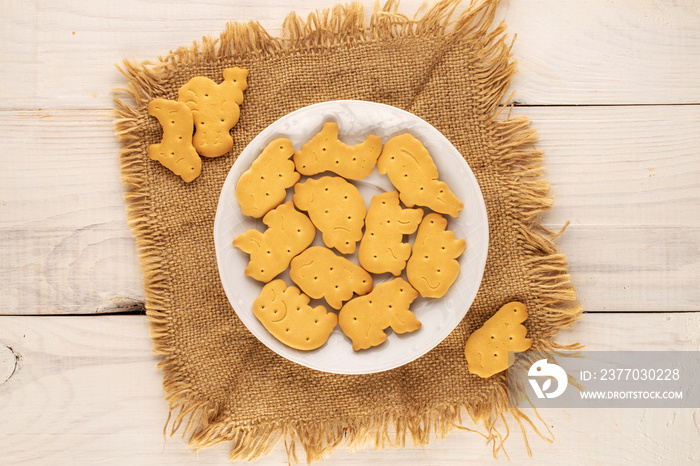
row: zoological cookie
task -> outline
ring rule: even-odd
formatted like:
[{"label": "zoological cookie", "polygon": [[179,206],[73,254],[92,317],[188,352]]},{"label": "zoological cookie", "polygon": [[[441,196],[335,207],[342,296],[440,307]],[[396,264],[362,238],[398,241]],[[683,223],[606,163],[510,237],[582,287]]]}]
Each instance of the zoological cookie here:
[{"label": "zoological cookie", "polygon": [[441,215],[437,213],[431,213],[425,216],[419,227],[411,256],[407,263],[406,271],[408,280],[417,291],[424,297],[438,298],[444,296],[459,274],[460,266],[455,259],[461,255],[466,247],[465,239],[457,239],[452,231],[446,230],[447,220]]},{"label": "zoological cookie", "polygon": [[207,77],[199,76],[195,77],[179,89],[178,100],[186,104],[192,111],[194,124],[196,129],[192,143],[200,155],[207,157],[217,157],[227,153],[233,146],[233,140],[229,132],[238,121],[240,114],[240,106],[243,102],[243,92],[247,87],[248,70],[235,67],[223,70],[224,80],[220,85]]},{"label": "zoological cookie", "polygon": [[356,187],[342,178],[333,176],[326,176],[317,180],[311,179],[295,185],[293,200],[295,205],[301,210],[307,211],[314,225],[321,231],[324,243],[330,248],[334,248],[343,254],[352,254],[356,249],[356,243],[361,240],[366,210],[363,198]]},{"label": "zoological cookie", "polygon": [[346,145],[338,139],[339,128],[335,122],[328,122],[323,125],[322,131],[318,133],[307,143],[303,145],[302,149],[294,154],[293,159],[299,172],[307,176],[318,174],[327,171],[333,172],[347,179],[361,179],[369,175],[373,170],[381,151],[382,145],[381,139],[375,135],[369,135],[364,142],[354,146]]},{"label": "zoological cookie", "polygon": [[300,179],[300,174],[296,172],[294,164],[290,159],[294,151],[290,140],[285,138],[278,138],[269,143],[262,152],[253,162],[250,168],[241,175],[236,186],[236,196],[244,215],[259,218],[283,202],[286,196],[286,189],[294,185]]},{"label": "zoological cookie", "polygon": [[512,363],[508,357],[509,351],[514,352],[525,351],[531,347],[532,341],[526,337],[527,329],[522,323],[527,319],[528,315],[525,305],[519,302],[511,302],[501,307],[494,315],[484,323],[482,327],[474,331],[467,340],[464,353],[468,363],[468,370],[482,378],[487,378],[508,368]]},{"label": "zoological cookie", "polygon": [[403,236],[415,232],[422,219],[423,209],[402,209],[399,203],[399,194],[397,190],[373,196],[365,221],[365,233],[360,243],[358,257],[363,268],[371,273],[379,274],[389,272],[396,276],[401,274],[411,253],[411,245],[403,242]]},{"label": "zoological cookie", "polygon": [[282,280],[276,279],[265,285],[260,295],[253,303],[254,314],[271,334],[285,345],[301,350],[312,350],[320,347],[326,342],[336,325],[338,320],[335,313],[327,312],[325,306],[317,306],[313,308],[309,306],[310,298],[294,286],[287,287],[286,283]]},{"label": "zoological cookie", "polygon": [[190,182],[200,175],[202,163],[201,159],[192,144],[193,123],[191,110],[184,103],[163,99],[152,99],[148,105],[148,114],[157,118],[163,129],[163,135],[161,143],[148,145],[147,152],[150,158],[158,161],[164,166],[180,177],[186,182]]},{"label": "zoological cookie", "polygon": [[419,294],[411,285],[401,278],[395,278],[390,281],[378,285],[367,295],[355,298],[346,303],[340,311],[338,317],[341,328],[346,335],[351,338],[354,351],[365,349],[381,344],[386,340],[387,336],[384,330],[390,326],[397,333],[411,332],[420,329],[421,324],[409,309],[410,305]]},{"label": "zoological cookie", "polygon": [[263,223],[268,226],[267,230],[263,233],[255,229],[248,230],[234,239],[233,244],[244,252],[250,254],[250,262],[243,273],[259,281],[267,283],[288,267],[292,258],[308,247],[313,241],[317,230],[307,216],[295,209],[292,202],[288,201],[266,214],[263,218]]},{"label": "zoological cookie", "polygon": [[372,276],[366,271],[343,257],[324,247],[315,246],[307,249],[302,253],[292,259],[290,271],[291,278],[306,294],[315,299],[325,298],[329,305],[335,309],[341,309],[343,302],[352,298],[353,294],[364,295],[370,292],[373,286]]},{"label": "zoological cookie", "polygon": [[401,200],[408,208],[416,205],[425,206],[437,212],[457,217],[460,210],[464,207],[462,202],[454,195],[446,183],[438,180],[438,171],[428,151],[420,141],[409,133],[404,133],[388,140],[377,162],[378,173],[387,174],[390,180],[400,193]]}]

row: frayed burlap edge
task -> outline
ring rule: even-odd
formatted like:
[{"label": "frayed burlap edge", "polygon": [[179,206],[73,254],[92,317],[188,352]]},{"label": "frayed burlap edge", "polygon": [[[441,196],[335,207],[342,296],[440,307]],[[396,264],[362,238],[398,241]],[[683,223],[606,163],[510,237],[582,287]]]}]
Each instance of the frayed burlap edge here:
[{"label": "frayed burlap edge", "polygon": [[[172,343],[168,273],[160,267],[165,261],[152,224],[150,200],[144,185],[143,108],[168,76],[181,65],[262,55],[272,56],[291,53],[314,53],[318,50],[358,42],[410,36],[432,36],[469,43],[480,56],[481,68],[473,70],[476,85],[483,91],[478,94],[483,126],[490,135],[492,162],[513,177],[515,194],[512,198],[519,226],[518,238],[524,252],[521,259],[529,271],[530,288],[537,297],[536,312],[549,324],[532,349],[575,349],[578,345],[562,346],[551,340],[560,329],[575,322],[581,313],[563,255],[557,253],[553,240],[556,235],[540,226],[537,218],[552,205],[548,184],[544,179],[542,155],[534,146],[537,137],[527,118],[501,117],[509,107],[505,94],[515,71],[504,23],[494,25],[496,9],[501,0],[475,1],[456,14],[461,0],[443,0],[411,18],[398,12],[398,1],[390,0],[382,7],[376,4],[368,25],[362,4],[341,5],[309,15],[305,22],[293,12],[284,20],[282,37],[273,37],[257,22],[229,24],[218,39],[206,38],[190,47],[181,47],[160,60],[137,63],[125,61],[120,71],[129,79],[128,88],[115,91],[134,102],[130,105],[115,96],[115,128],[122,145],[120,152],[123,180],[129,188],[126,198],[130,226],[136,238],[146,291],[146,307],[156,354],[164,356],[159,366],[164,375],[164,387],[170,410],[165,428],[172,435],[181,429],[183,437],[189,436],[189,445],[198,450],[225,441],[232,441],[231,460],[254,460],[268,453],[280,440],[284,441],[290,459],[296,461],[296,444],[302,445],[308,462],[321,458],[338,446],[359,447],[368,442],[379,448],[387,445],[404,446],[408,437],[414,445],[426,445],[432,435],[441,436],[456,428],[477,433],[493,444],[494,457],[501,451],[510,431],[505,415],[510,414],[520,427],[530,454],[525,430],[527,424],[542,438],[550,441],[522,411],[509,407],[504,374],[495,375],[491,399],[460,405],[445,405],[419,412],[384,413],[364,419],[332,420],[323,423],[294,425],[277,423],[243,426],[220,420],[220,407],[211,401],[199,399],[180,374]],[[462,417],[466,413],[474,425],[482,425],[485,432],[464,427]],[[495,425],[501,420],[507,432],[503,436]]]}]

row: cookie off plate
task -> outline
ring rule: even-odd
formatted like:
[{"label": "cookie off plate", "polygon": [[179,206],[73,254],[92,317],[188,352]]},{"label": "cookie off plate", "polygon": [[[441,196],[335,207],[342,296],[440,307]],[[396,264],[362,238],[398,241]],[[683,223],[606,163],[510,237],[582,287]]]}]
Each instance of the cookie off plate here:
[{"label": "cookie off plate", "polygon": [[[233,165],[222,188],[214,224],[214,238],[219,271],[225,293],[240,320],[260,341],[281,356],[310,368],[331,373],[360,374],[379,372],[399,367],[427,353],[452,332],[466,314],[478,291],[486,261],[488,245],[488,224],[485,204],[477,181],[462,155],[438,130],[417,116],[397,108],[378,103],[359,101],[331,101],[305,107],[281,118],[262,131],[241,153]],[[361,143],[370,133],[380,137],[384,143],[394,136],[408,132],[420,140],[430,153],[438,169],[440,180],[445,182],[465,205],[456,218],[448,216],[448,229],[468,243],[465,252],[458,258],[460,273],[446,295],[441,298],[417,298],[409,308],[423,325],[419,330],[399,335],[387,328],[388,339],[380,345],[366,350],[354,351],[351,340],[337,326],[325,344],[316,350],[302,351],[288,347],[271,335],[253,313],[253,304],[265,284],[243,274],[250,256],[233,246],[232,240],[249,229],[266,230],[262,220],[243,215],[235,194],[236,182],[269,143],[279,137],[291,140],[295,150],[299,149],[324,127],[330,120],[338,124],[340,141],[350,145]],[[396,190],[386,175],[378,174],[376,167],[369,176],[360,180],[350,180],[359,190],[368,209],[373,195]],[[373,274],[374,285],[394,279],[392,274]],[[278,276],[289,285],[294,285],[287,270]],[[335,312],[322,300],[312,300],[311,305],[325,305],[328,311]],[[318,231],[313,245],[324,246]],[[359,265],[356,253],[344,256]],[[291,200],[294,190],[289,188],[286,200]],[[412,245],[416,234],[407,237]],[[424,208],[426,215],[431,210]]]}]

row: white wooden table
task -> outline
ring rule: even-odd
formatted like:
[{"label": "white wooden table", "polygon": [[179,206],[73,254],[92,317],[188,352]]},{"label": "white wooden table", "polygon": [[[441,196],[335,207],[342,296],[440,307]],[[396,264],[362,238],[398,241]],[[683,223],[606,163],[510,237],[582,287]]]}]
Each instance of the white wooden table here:
[{"label": "white wooden table", "polygon": [[[258,20],[274,35],[292,8],[302,15],[330,4],[321,0],[284,1],[170,0],[104,2],[91,0],[0,0],[0,373],[0,464],[226,464],[226,444],[193,455],[179,435],[165,440],[162,433],[167,414],[156,357],[152,355],[146,317],[138,312],[144,297],[134,243],[127,224],[112,117],[111,89],[126,84],[114,65],[124,59],[151,59],[223,29],[228,20]],[[499,11],[517,37],[513,51],[520,68],[512,87],[516,90],[514,114],[529,116],[538,132],[556,204],[543,220],[552,231],[572,222],[558,241],[586,312],[575,328],[559,333],[559,343],[583,342],[591,350],[700,350],[700,5],[696,0],[505,0]],[[513,463],[558,464],[563,462],[697,464],[700,460],[700,410],[621,409],[617,410],[549,410],[541,412],[556,438],[552,445],[530,434],[534,457],[528,460],[521,437],[514,432],[506,446]],[[368,461],[416,464],[459,464],[467,460],[495,461],[481,438],[466,432],[454,432],[424,448],[339,450],[325,461],[330,464],[355,464]],[[283,445],[260,463],[286,464]],[[400,10],[412,15],[420,1],[404,0]],[[364,0],[369,13],[374,1]]]}]

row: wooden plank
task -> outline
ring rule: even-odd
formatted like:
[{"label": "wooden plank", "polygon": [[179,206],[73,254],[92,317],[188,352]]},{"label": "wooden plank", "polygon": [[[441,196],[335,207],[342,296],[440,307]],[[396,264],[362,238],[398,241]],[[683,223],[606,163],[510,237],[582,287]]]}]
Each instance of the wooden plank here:
[{"label": "wooden plank", "polygon": [[700,70],[700,6],[696,1],[650,0],[619,2],[614,0],[564,1],[537,0],[533,1],[511,1],[504,2],[506,20],[512,34],[518,34],[512,53],[518,62],[519,72],[512,84],[517,91],[516,100],[527,105],[568,104],[659,104],[700,102],[700,84],[695,77]]},{"label": "wooden plank", "polygon": [[111,222],[89,223],[75,230],[61,229],[51,230],[45,229],[10,231],[0,230],[0,240],[3,259],[0,274],[3,278],[4,298],[0,306],[0,314],[20,315],[25,314],[86,314],[119,312],[139,310],[144,299],[144,290],[133,237],[125,224]]},{"label": "wooden plank", "polygon": [[[514,82],[518,101],[530,105],[565,104],[641,104],[700,103],[700,8],[695,0],[618,2],[613,0],[576,0],[503,1],[498,15],[509,23],[509,37],[517,36],[513,52],[519,63],[519,72]],[[0,43],[0,109],[64,108],[111,108],[111,89],[124,86],[124,80],[113,65],[125,59],[150,60],[209,35],[218,35],[229,21],[258,20],[272,35],[279,35],[284,17],[293,9],[303,17],[314,10],[330,6],[326,0],[307,0],[295,2],[293,6],[284,1],[264,2],[213,0],[193,0],[172,2],[124,0],[118,6],[80,0],[64,0],[60,2],[3,2],[3,16],[0,20],[3,39]],[[412,16],[423,0],[402,0],[400,11]],[[366,13],[372,10],[375,0],[363,0]]]},{"label": "wooden plank", "polygon": [[0,111],[0,136],[3,143],[2,159],[9,166],[0,188],[0,206],[4,211],[0,219],[0,228],[11,228],[16,230],[47,229],[72,229],[81,227],[88,218],[94,219],[93,223],[104,223],[123,220],[126,212],[123,199],[124,188],[120,177],[119,144],[114,131],[113,118],[107,110],[79,111],[34,110],[30,111]]},{"label": "wooden plank", "polygon": [[[699,246],[700,198],[700,106],[562,107],[514,109],[513,115],[528,114],[538,132],[556,205],[542,220],[549,229],[557,230],[570,220],[571,224],[559,240],[561,250],[568,256],[573,277],[585,308],[598,311],[629,310],[698,310],[700,292],[695,284],[700,276]],[[133,241],[127,223],[118,163],[118,142],[114,136],[111,115],[99,110],[45,110],[37,111],[0,111],[0,139],[5,143],[6,175],[0,187],[0,279],[5,285],[0,314],[38,314],[111,312],[143,299],[143,289]]]},{"label": "wooden plank", "polygon": [[10,167],[0,189],[0,249],[3,258],[0,273],[6,287],[5,298],[0,305],[0,314],[98,313],[131,310],[136,302],[143,300],[144,293],[134,240],[126,222],[126,209],[123,198],[124,190],[119,174],[118,145],[109,112],[97,111],[21,111],[17,112],[0,112],[0,135],[3,139],[5,157]]},{"label": "wooden plank", "polygon": [[674,106],[567,108],[514,108],[512,116],[528,116],[539,137],[537,148],[543,151],[547,178],[551,184],[555,205],[542,220],[552,226],[561,225],[568,221],[575,225],[619,225],[623,226],[700,227],[700,157],[700,105],[688,106]]},{"label": "wooden plank", "polygon": [[571,225],[557,241],[560,252],[567,256],[571,278],[578,292],[580,302],[587,310],[600,312],[613,311],[698,311],[700,307],[700,290],[697,284],[700,277],[700,248],[698,244],[700,228],[633,227],[601,225]]},{"label": "wooden plank", "polygon": [[539,135],[538,148],[544,152],[546,172],[555,201],[554,207],[543,216],[542,221],[548,228],[558,231],[568,220],[571,224],[557,242],[561,252],[567,255],[573,282],[577,287],[581,303],[590,311],[683,311],[699,309],[700,291],[696,285],[700,276],[700,249],[698,245],[700,212],[700,106],[658,106],[654,107],[627,107],[552,109],[514,108],[513,115],[528,115]]},{"label": "wooden plank", "polygon": [[[152,355],[146,318],[142,316],[94,316],[86,317],[0,317],[0,348],[10,347],[19,360],[12,376],[0,388],[0,448],[4,463],[11,464],[61,463],[154,464],[221,464],[226,461],[228,445],[223,444],[194,456],[179,435],[164,440],[162,433],[167,414],[156,357]],[[511,418],[511,436],[505,445],[513,463],[558,464],[564,458],[575,458],[579,464],[606,464],[611,462],[689,464],[700,461],[697,445],[699,410],[623,409],[546,409],[540,413],[555,436],[555,442],[550,445],[528,431],[534,458],[528,458],[520,435]],[[585,314],[573,328],[560,333],[558,341],[563,344],[580,341],[592,350],[700,350],[700,313],[679,314]],[[369,447],[353,452],[342,447],[328,458],[328,464],[348,465],[374,461],[390,464],[462,464],[468,460],[492,462],[491,451],[480,436],[455,430],[443,440],[433,439],[427,447],[375,450]],[[286,464],[285,448],[280,444],[256,465]],[[498,463],[510,463],[501,453]]]}]

